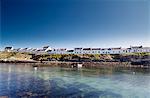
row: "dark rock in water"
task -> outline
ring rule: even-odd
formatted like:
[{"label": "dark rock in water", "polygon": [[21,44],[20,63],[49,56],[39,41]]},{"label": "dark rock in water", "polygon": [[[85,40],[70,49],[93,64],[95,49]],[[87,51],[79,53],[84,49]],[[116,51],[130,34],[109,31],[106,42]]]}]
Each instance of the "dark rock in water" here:
[{"label": "dark rock in water", "polygon": [[144,64],[140,61],[136,61],[138,62],[131,62],[131,65],[142,65]]},{"label": "dark rock in water", "polygon": [[145,65],[150,66],[150,61],[146,60],[148,61],[135,61],[131,62],[131,65]]},{"label": "dark rock in water", "polygon": [[0,96],[0,98],[10,98],[7,96]]},{"label": "dark rock in water", "polygon": [[27,97],[32,96],[32,93],[30,92],[20,92],[22,93],[18,93],[17,96],[22,97]]},{"label": "dark rock in water", "polygon": [[37,65],[33,65],[33,67],[39,67]]}]

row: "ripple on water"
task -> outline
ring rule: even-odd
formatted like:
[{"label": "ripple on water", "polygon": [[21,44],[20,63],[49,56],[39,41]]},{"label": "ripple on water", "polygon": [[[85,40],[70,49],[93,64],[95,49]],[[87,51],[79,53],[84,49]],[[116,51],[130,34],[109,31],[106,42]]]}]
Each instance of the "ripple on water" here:
[{"label": "ripple on water", "polygon": [[[0,96],[8,96],[11,98],[18,98],[28,96],[32,96],[32,98],[42,97],[41,98],[48,96],[46,97],[49,98],[61,98],[59,97],[68,98],[149,98],[150,94],[150,74],[143,74],[136,72],[136,74],[130,74],[132,70],[127,70],[123,72],[110,72],[113,71],[115,70],[109,70],[109,74],[105,68],[105,74],[103,70],[101,75],[101,70],[89,70],[84,69],[78,70],[65,69],[61,68],[47,67],[42,67],[35,71],[32,66],[27,66],[21,65],[18,67],[15,65],[0,65]],[[21,69],[23,68],[24,70]]]}]

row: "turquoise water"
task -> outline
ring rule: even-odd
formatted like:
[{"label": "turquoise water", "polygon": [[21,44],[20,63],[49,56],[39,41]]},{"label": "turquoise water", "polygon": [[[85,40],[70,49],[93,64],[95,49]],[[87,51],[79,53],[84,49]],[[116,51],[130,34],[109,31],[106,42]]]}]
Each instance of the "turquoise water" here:
[{"label": "turquoise water", "polygon": [[115,68],[111,68],[91,69],[77,69],[79,70],[67,68],[51,67],[40,67],[36,70],[31,66],[30,65],[10,64],[0,64],[0,97],[3,96],[7,96],[10,98],[150,98],[150,70],[148,69],[135,69]]}]

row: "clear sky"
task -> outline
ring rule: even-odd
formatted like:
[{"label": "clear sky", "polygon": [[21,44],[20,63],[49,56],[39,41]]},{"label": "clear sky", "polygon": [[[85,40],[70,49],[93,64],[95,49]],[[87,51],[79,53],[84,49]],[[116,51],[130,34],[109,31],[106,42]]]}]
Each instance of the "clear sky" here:
[{"label": "clear sky", "polygon": [[139,45],[150,46],[150,4],[149,0],[1,0],[1,27],[0,40],[1,42],[0,47],[8,46],[21,47],[40,47],[44,45],[49,45],[52,47],[65,47],[69,48],[80,47],[128,47],[131,45]]}]

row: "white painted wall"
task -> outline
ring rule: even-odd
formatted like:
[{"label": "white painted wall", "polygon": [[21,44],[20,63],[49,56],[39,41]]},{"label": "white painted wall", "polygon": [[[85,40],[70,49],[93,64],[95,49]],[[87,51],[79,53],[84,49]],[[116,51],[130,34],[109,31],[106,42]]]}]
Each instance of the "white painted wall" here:
[{"label": "white painted wall", "polygon": [[[38,54],[46,54],[44,53],[53,54],[118,54],[133,53],[146,52],[150,52],[150,47],[135,48],[127,49],[129,48],[117,49],[113,49],[109,50],[107,49],[101,50],[103,49],[99,50],[89,50],[77,49],[72,52],[67,52],[67,50],[58,49],[54,49],[49,47],[50,48],[48,48],[44,51],[40,50],[42,51],[32,51],[32,49],[29,49],[25,50],[22,48],[21,47],[19,51],[18,49],[18,51],[14,49],[13,51],[16,52],[28,52]],[[48,50],[52,50],[49,52],[47,52]]]}]

